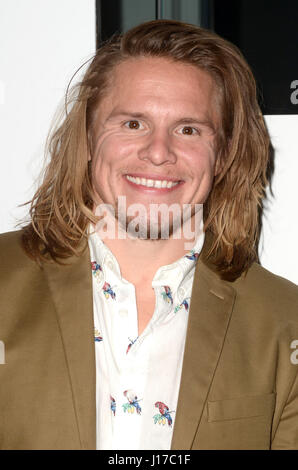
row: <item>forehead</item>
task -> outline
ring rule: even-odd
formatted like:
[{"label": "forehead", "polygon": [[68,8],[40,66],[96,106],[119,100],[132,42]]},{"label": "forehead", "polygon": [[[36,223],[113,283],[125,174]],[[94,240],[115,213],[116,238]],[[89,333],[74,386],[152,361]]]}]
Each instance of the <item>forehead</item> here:
[{"label": "forehead", "polygon": [[195,112],[205,113],[212,119],[218,114],[217,97],[217,88],[213,79],[209,73],[195,66],[181,62],[175,62],[166,58],[141,57],[128,59],[117,65],[112,71],[107,91],[99,106],[99,110],[108,112],[115,108],[131,108],[138,107],[134,111],[144,111],[146,107],[153,109],[175,109],[182,111]]},{"label": "forehead", "polygon": [[135,58],[127,59],[114,67],[113,74],[113,79],[112,83],[114,87],[120,86],[129,75],[129,80],[133,82],[138,81],[155,80],[164,80],[168,83],[172,83],[178,85],[194,84],[196,81],[199,85],[206,86],[208,82],[213,82],[212,77],[205,71],[193,65],[179,61],[175,61],[168,58],[148,57]]}]

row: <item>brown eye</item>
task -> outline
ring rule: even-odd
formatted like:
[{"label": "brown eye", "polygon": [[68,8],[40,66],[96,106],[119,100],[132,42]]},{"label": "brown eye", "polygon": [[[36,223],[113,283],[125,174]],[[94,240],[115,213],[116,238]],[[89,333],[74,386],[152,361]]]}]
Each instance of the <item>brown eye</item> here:
[{"label": "brown eye", "polygon": [[193,127],[189,126],[185,126],[184,128],[183,126],[182,133],[185,135],[192,135],[194,134],[194,130],[195,130]]},{"label": "brown eye", "polygon": [[133,121],[128,121],[128,123],[127,124],[130,129],[136,130],[140,128],[140,123],[138,121],[132,120]]}]

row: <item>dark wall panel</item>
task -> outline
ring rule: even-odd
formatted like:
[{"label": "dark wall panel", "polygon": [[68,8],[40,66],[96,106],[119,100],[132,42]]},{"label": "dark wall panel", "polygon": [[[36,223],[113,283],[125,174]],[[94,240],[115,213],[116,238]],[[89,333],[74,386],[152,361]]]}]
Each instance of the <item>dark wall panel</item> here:
[{"label": "dark wall panel", "polygon": [[161,15],[165,18],[173,18],[191,22],[214,30],[220,35],[237,45],[243,53],[252,68],[257,81],[259,92],[259,100],[264,114],[298,114],[298,0],[292,0],[158,0],[97,0],[97,35],[98,45],[116,32],[122,32],[139,23],[156,18]]},{"label": "dark wall panel", "polygon": [[294,84],[298,79],[298,2],[294,0],[214,0],[214,28],[217,33],[228,39],[240,48],[252,68],[260,89],[260,101],[264,114],[298,114],[298,99],[296,98],[295,87],[298,91],[298,83]]}]

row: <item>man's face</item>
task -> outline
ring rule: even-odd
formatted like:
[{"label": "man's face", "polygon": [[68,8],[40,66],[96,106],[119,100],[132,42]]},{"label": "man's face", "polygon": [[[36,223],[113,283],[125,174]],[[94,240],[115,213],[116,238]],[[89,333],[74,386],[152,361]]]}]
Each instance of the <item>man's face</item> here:
[{"label": "man's face", "polygon": [[98,199],[95,204],[102,203],[116,205],[118,196],[126,196],[126,205],[141,203],[148,209],[150,203],[161,204],[200,204],[205,202],[212,187],[216,159],[215,150],[215,139],[218,122],[218,107],[215,84],[209,74],[193,66],[160,58],[139,58],[127,60],[116,67],[111,77],[110,89],[99,105],[94,118],[92,169],[93,185]]}]

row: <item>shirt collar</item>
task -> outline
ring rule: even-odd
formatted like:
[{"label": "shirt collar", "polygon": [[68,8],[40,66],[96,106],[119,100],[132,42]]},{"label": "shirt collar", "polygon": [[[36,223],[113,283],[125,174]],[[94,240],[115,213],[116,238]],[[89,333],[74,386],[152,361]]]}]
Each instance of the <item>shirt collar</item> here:
[{"label": "shirt collar", "polygon": [[204,243],[205,234],[202,226],[195,243],[192,249],[183,256],[176,261],[168,265],[161,266],[157,271],[153,279],[152,283],[152,287],[168,285],[172,291],[173,292],[177,291],[180,285],[189,279],[192,279],[192,274],[198,259]]},{"label": "shirt collar", "polygon": [[[192,279],[192,275],[203,246],[205,237],[205,233],[203,230],[203,219],[201,223],[195,243],[192,249],[176,261],[168,265],[161,266],[156,272],[152,282],[152,287],[165,286],[169,286],[172,292],[177,291],[180,285],[189,279]],[[119,263],[114,255],[96,232],[90,227],[89,232],[89,243],[91,243],[96,259],[91,261],[96,261],[103,273],[103,281],[105,281],[108,273],[109,280],[115,285],[121,282],[128,282],[122,278]]]}]

